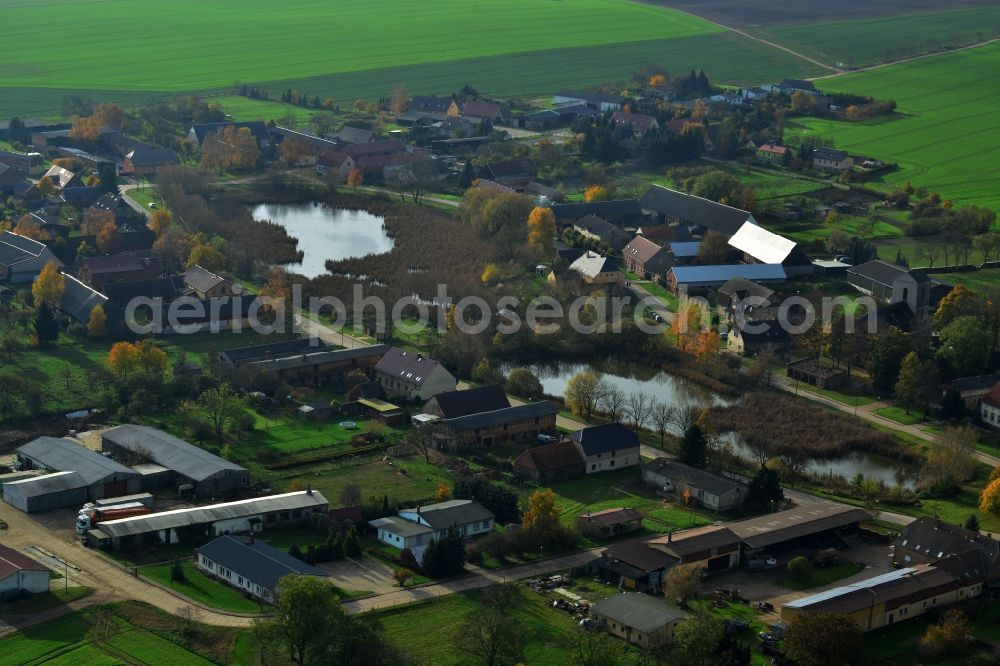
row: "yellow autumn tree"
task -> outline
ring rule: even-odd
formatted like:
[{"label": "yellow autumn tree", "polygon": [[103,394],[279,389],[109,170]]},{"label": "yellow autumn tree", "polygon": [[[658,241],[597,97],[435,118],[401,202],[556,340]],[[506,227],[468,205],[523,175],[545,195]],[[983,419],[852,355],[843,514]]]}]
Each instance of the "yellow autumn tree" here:
[{"label": "yellow autumn tree", "polygon": [[500,268],[494,262],[486,265],[481,275],[481,281],[485,284],[491,286],[497,283],[500,278]]},{"label": "yellow autumn tree", "polygon": [[538,542],[545,542],[551,540],[552,535],[557,532],[560,527],[560,515],[556,505],[556,497],[551,488],[534,492],[528,498],[522,518],[522,528],[528,537]]},{"label": "yellow autumn tree", "polygon": [[670,331],[675,337],[679,348],[686,351],[691,351],[701,332],[702,309],[698,305],[689,303],[682,306],[679,310],[673,324],[671,326]]},{"label": "yellow autumn tree", "polygon": [[115,343],[110,349],[106,360],[106,364],[108,368],[123,384],[128,378],[138,367],[139,349],[137,345],[125,341]]},{"label": "yellow autumn tree", "polygon": [[450,489],[447,483],[441,482],[437,487],[435,495],[435,501],[440,502],[447,500],[447,499],[450,494]]},{"label": "yellow autumn tree", "polygon": [[45,241],[51,238],[50,234],[42,228],[41,224],[30,214],[25,214],[19,219],[14,231],[18,235],[38,241]]},{"label": "yellow autumn tree", "polygon": [[166,352],[157,346],[151,338],[146,338],[137,345],[138,352],[137,359],[138,364],[145,376],[155,378],[161,378],[165,376],[168,368],[169,362]]},{"label": "yellow autumn tree", "polygon": [[144,376],[156,380],[162,380],[166,373],[168,366],[168,358],[166,352],[156,346],[152,339],[147,338],[138,343],[120,342],[115,343],[109,352],[106,362],[108,368],[122,383],[126,382],[129,376],[137,372],[142,372]]},{"label": "yellow autumn tree", "polygon": [[649,87],[661,87],[666,85],[667,81],[665,75],[661,74],[656,74],[651,76],[648,83]]},{"label": "yellow autumn tree", "polygon": [[147,224],[148,228],[154,232],[157,238],[162,237],[166,230],[170,228],[172,224],[172,216],[168,211],[158,210],[153,212]]},{"label": "yellow autumn tree", "polygon": [[32,286],[32,292],[36,305],[45,302],[52,304],[59,304],[61,302],[65,287],[63,274],[59,270],[55,263],[51,261],[45,265]]},{"label": "yellow autumn tree", "polygon": [[117,252],[121,240],[116,222],[111,221],[105,224],[98,233],[96,237],[96,242],[98,249],[105,253],[110,254]]},{"label": "yellow autumn tree", "polygon": [[50,177],[44,175],[38,182],[36,187],[43,196],[47,196],[52,195],[55,191],[54,185]]},{"label": "yellow autumn tree", "polygon": [[584,198],[586,202],[606,201],[611,199],[613,195],[613,189],[609,186],[595,184],[587,187],[584,192]]},{"label": "yellow autumn tree", "polygon": [[979,509],[984,512],[990,513],[994,515],[1000,515],[1000,477],[992,480],[984,489],[981,494],[980,499]]},{"label": "yellow autumn tree", "polygon": [[104,337],[107,333],[107,316],[103,307],[97,304],[91,311],[87,324],[87,332],[89,337]]},{"label": "yellow autumn tree", "polygon": [[192,248],[187,263],[187,269],[197,265],[207,270],[215,272],[221,271],[225,266],[225,259],[221,252],[213,246],[209,244],[199,244]]},{"label": "yellow autumn tree", "polygon": [[555,233],[555,218],[551,209],[544,207],[534,207],[528,218],[528,241],[529,245],[540,247],[544,247],[550,245]]}]

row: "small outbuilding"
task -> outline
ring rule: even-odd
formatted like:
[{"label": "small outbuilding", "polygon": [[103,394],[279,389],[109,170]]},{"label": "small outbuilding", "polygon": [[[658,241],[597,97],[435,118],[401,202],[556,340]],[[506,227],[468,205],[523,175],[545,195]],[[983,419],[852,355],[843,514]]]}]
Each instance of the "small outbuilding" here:
[{"label": "small outbuilding", "polygon": [[27,595],[49,592],[50,578],[50,570],[39,562],[10,547],[0,544],[0,599],[5,601],[17,599]]},{"label": "small outbuilding", "polygon": [[662,599],[641,593],[630,592],[609,597],[591,606],[590,611],[591,620],[612,634],[629,642],[644,648],[650,648],[668,644],[673,640],[674,630],[679,623],[688,617],[688,613]]},{"label": "small outbuilding", "polygon": [[577,526],[581,534],[593,538],[610,538],[642,530],[643,513],[635,508],[619,507],[584,514],[577,517]]}]

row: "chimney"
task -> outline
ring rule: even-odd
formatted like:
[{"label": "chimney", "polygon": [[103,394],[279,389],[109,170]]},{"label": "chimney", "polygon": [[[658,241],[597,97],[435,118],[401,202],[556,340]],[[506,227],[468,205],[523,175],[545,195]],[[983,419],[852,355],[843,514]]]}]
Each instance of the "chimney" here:
[{"label": "chimney", "polygon": [[312,492],[311,486],[311,482],[307,487],[307,494],[311,496],[313,491]]}]

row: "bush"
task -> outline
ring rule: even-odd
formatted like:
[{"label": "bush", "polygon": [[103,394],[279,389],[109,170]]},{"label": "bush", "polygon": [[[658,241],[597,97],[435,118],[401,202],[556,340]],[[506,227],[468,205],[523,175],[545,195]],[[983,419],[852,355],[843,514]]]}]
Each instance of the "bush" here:
[{"label": "bush", "polygon": [[171,565],[170,576],[171,581],[176,582],[182,582],[186,581],[186,577],[180,559],[176,558]]},{"label": "bush", "polygon": [[797,579],[803,579],[812,571],[812,564],[805,556],[797,556],[789,561],[787,565],[787,569],[790,575]]}]

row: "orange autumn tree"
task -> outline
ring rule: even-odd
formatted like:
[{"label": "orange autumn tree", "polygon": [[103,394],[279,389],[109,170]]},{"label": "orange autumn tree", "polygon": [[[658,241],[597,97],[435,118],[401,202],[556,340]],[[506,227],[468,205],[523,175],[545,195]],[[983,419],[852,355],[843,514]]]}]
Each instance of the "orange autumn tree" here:
[{"label": "orange autumn tree", "polygon": [[98,249],[107,254],[114,254],[118,250],[121,240],[117,225],[113,220],[105,224],[98,233],[96,238],[96,242]]},{"label": "orange autumn tree", "polygon": [[355,188],[360,187],[363,183],[363,174],[360,169],[356,167],[351,169],[348,175],[347,179],[347,183],[350,187]]},{"label": "orange autumn tree", "polygon": [[50,234],[42,228],[41,224],[30,214],[25,214],[19,219],[13,233],[38,241],[45,241],[51,238]]},{"label": "orange autumn tree", "polygon": [[154,232],[157,238],[162,237],[165,231],[171,227],[172,223],[172,217],[170,213],[162,210],[158,210],[153,212],[147,224],[148,228]]},{"label": "orange autumn tree", "polygon": [[586,202],[593,202],[610,200],[613,196],[613,188],[605,185],[596,185],[596,184],[587,187],[584,192],[584,198]]},{"label": "orange autumn tree", "polygon": [[650,87],[661,87],[666,85],[667,81],[666,77],[662,74],[656,74],[651,76],[648,83]]},{"label": "orange autumn tree", "polygon": [[670,330],[677,340],[677,346],[684,351],[692,351],[695,342],[702,331],[701,327],[703,314],[702,308],[695,303],[685,303],[679,310]]},{"label": "orange autumn tree", "polygon": [[91,337],[102,337],[107,335],[107,316],[102,306],[96,305],[92,310],[88,319],[87,326],[87,334]]},{"label": "orange autumn tree", "polygon": [[118,378],[120,382],[124,383],[128,378],[138,367],[139,349],[137,345],[127,342],[116,342],[110,349],[106,360],[106,364],[109,370]]}]

